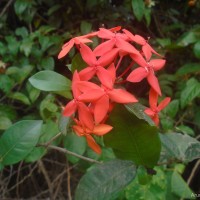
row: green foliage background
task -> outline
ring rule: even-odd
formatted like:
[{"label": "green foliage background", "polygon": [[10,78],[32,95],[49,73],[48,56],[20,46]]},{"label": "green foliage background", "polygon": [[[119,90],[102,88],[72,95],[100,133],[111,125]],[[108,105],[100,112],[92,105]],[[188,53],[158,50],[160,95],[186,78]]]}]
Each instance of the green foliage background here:
[{"label": "green foliage background", "polygon": [[[57,55],[65,42],[72,37],[94,31],[101,27],[109,28],[120,25],[137,34],[150,38],[149,42],[157,51],[165,56],[167,63],[164,70],[159,73],[159,80],[164,96],[170,96],[172,100],[168,107],[161,114],[160,138],[162,145],[161,155],[158,164],[163,166],[155,166],[157,174],[153,176],[147,170],[139,167],[136,175],[134,166],[129,162],[127,167],[126,174],[136,178],[130,183],[131,180],[120,179],[125,182],[121,186],[116,183],[122,174],[117,174],[117,169],[113,169],[116,174],[116,179],[106,179],[112,171],[107,171],[107,176],[102,178],[102,181],[113,185],[109,192],[108,199],[146,199],[150,200],[169,199],[173,200],[195,198],[190,194],[200,194],[200,184],[199,179],[195,177],[189,178],[192,170],[199,165],[200,152],[199,138],[200,124],[200,25],[198,16],[200,7],[200,1],[194,1],[193,5],[187,0],[181,1],[177,0],[173,1],[113,0],[58,0],[8,0],[0,0],[0,129],[1,139],[0,144],[4,144],[5,135],[9,134],[9,128],[18,121],[26,120],[31,126],[35,126],[42,134],[36,136],[25,153],[21,152],[20,160],[24,160],[24,164],[20,163],[13,165],[15,162],[4,161],[3,165],[10,165],[1,171],[3,184],[10,171],[12,177],[11,168],[17,171],[22,165],[33,166],[32,163],[39,160],[48,152],[42,147],[35,147],[36,142],[46,143],[60,131],[66,134],[66,127],[67,121],[61,117],[61,106],[67,103],[66,97],[70,97],[69,90],[62,89],[52,81],[47,87],[43,84],[37,82],[37,77],[43,76],[41,71],[48,70],[49,76],[57,72],[71,79],[71,71],[77,68],[82,61],[73,50],[66,59],[58,60]],[[116,156],[110,148],[103,148],[103,153],[100,157],[87,149],[85,140],[68,131],[67,136],[63,135],[54,141],[55,145],[63,146],[69,150],[96,160],[106,162],[105,166],[96,168],[76,157],[71,156],[63,157],[61,161],[77,168],[77,173],[84,175],[79,184],[75,196],[78,200],[84,190],[88,191],[88,185],[84,185],[95,173],[100,173],[108,166],[112,167],[119,162],[119,167],[123,167],[123,163],[117,159],[112,161]],[[9,193],[9,189],[14,185],[6,181],[7,187],[1,186],[0,198],[26,198],[35,197],[38,191],[25,193],[26,189],[24,184],[16,197],[16,186]],[[146,102],[146,85],[135,91],[137,95],[143,95],[143,101]],[[62,188],[58,197],[69,197],[69,193]],[[69,84],[68,79],[56,79],[56,83]],[[73,195],[80,176],[73,181]],[[53,194],[47,192],[39,198],[46,198]],[[43,125],[38,121],[37,127],[32,120],[43,120]],[[30,83],[39,84],[42,88],[37,89]],[[6,151],[3,147],[0,151],[0,155],[4,155]],[[105,199],[104,195],[99,193],[99,199]],[[195,173],[198,178],[200,171],[196,170]],[[91,190],[91,199],[94,199],[94,195]],[[174,132],[178,132],[176,136],[170,134]],[[139,113],[132,108],[132,113]],[[113,187],[120,188],[113,192]],[[191,190],[186,182],[190,183]],[[43,190],[47,187],[44,183]],[[183,174],[186,181],[182,179]],[[104,144],[100,139],[99,143]],[[99,189],[103,190],[104,185]],[[24,126],[22,121],[20,126]],[[23,133],[17,137],[22,137]],[[19,146],[23,142],[19,141]],[[50,159],[55,159],[49,155]],[[130,89],[136,90],[130,86]],[[51,86],[51,90],[47,89]]]}]

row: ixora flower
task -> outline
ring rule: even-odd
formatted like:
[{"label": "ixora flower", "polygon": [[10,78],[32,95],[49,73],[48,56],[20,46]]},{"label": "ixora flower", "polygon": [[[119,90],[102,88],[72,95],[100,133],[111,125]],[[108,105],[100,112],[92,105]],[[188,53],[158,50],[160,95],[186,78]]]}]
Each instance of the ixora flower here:
[{"label": "ixora flower", "polygon": [[94,126],[93,129],[88,129],[88,128],[83,126],[80,121],[76,120],[77,125],[73,125],[72,127],[75,132],[78,136],[83,136],[85,137],[87,142],[91,149],[92,149],[98,154],[102,153],[101,152],[101,149],[99,145],[97,144],[92,136],[92,134],[99,136],[103,136],[104,135],[110,131],[111,131],[113,127],[109,125],[105,124],[99,124]]},{"label": "ixora flower", "polygon": [[164,109],[169,103],[171,99],[168,97],[167,97],[163,100],[161,101],[159,105],[157,105],[158,101],[158,94],[155,90],[151,88],[150,91],[149,96],[149,100],[150,108],[146,108],[144,112],[149,116],[150,116],[153,121],[154,121],[157,126],[159,125],[159,115],[158,115],[160,111]]},{"label": "ixora flower", "polygon": [[[57,58],[63,58],[75,44],[83,60],[86,64],[85,68],[79,71],[75,70],[73,74],[71,89],[73,94],[73,99],[68,102],[63,111],[63,115],[72,118],[74,122],[72,128],[77,135],[85,137],[90,148],[91,148],[97,153],[101,153],[101,148],[95,141],[93,135],[102,136],[108,133],[114,127],[106,124],[106,121],[115,104],[120,103],[120,104],[135,103],[139,100],[134,96],[132,91],[127,91],[126,82],[130,82],[134,83],[139,82],[146,78],[151,87],[149,95],[149,100],[150,108],[145,109],[145,113],[150,116],[157,126],[159,123],[159,118],[158,113],[167,106],[170,101],[169,97],[165,98],[157,107],[158,96],[161,95],[161,91],[157,77],[155,76],[155,72],[163,68],[166,61],[161,58],[156,58],[156,56],[160,56],[149,44],[142,36],[133,34],[124,28],[120,33],[121,28],[120,26],[109,29],[100,28],[99,31],[80,36],[73,38],[68,42],[64,44],[62,49]],[[99,44],[93,49],[87,45],[93,41],[90,39],[94,37],[99,38]],[[154,53],[154,58],[151,57]]]},{"label": "ixora flower", "polygon": [[127,78],[127,81],[132,82],[139,82],[145,78],[147,78],[147,80],[151,87],[161,96],[161,92],[158,80],[155,75],[154,72],[160,70],[164,66],[166,61],[162,59],[153,59],[148,62],[145,67],[139,67],[132,71]]}]

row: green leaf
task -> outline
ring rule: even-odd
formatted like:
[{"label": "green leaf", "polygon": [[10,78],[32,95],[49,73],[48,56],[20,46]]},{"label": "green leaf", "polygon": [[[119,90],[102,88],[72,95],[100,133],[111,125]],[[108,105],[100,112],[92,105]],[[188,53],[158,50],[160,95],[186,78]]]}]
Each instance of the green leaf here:
[{"label": "green leaf", "polygon": [[182,92],[181,93],[181,99],[180,97],[181,107],[184,108],[188,103],[192,102],[192,100],[196,97],[200,95],[200,82],[199,82],[194,78],[192,78],[187,81],[186,86]]},{"label": "green leaf", "polygon": [[199,63],[187,63],[185,64],[180,68],[177,70],[176,75],[180,76],[185,75],[187,75],[191,73],[195,73],[200,71],[200,67]]},{"label": "green leaf", "polygon": [[171,156],[176,158],[180,160],[185,162],[189,162],[195,159],[200,158],[200,150],[199,152],[200,146],[200,142],[193,138],[188,135],[179,133],[168,133],[166,134],[160,134],[161,141],[163,146],[166,150]]},{"label": "green leaf", "polygon": [[0,116],[0,130],[5,130],[9,128],[12,124],[11,120],[8,118],[4,116]]},{"label": "green leaf", "polygon": [[172,175],[171,184],[171,188],[173,193],[180,197],[186,199],[184,198],[189,199],[193,199],[192,196],[193,192],[192,191],[187,184],[180,175],[181,174],[178,174],[175,170]]},{"label": "green leaf", "polygon": [[25,120],[16,123],[6,130],[0,139],[0,159],[2,164],[5,165],[10,165],[18,162],[24,159],[26,156],[33,148],[37,143],[40,135],[42,125],[42,121],[38,120]]},{"label": "green leaf", "polygon": [[88,170],[86,174],[82,177],[79,183],[75,193],[75,200],[109,200],[116,196],[121,191],[133,180],[136,174],[136,167],[131,161],[113,160],[112,161],[106,162],[102,164],[98,164],[93,167],[92,169]]},{"label": "green leaf", "polygon": [[[37,73],[30,78],[29,79],[30,83],[36,88],[45,91],[59,92],[64,95],[65,94],[71,90],[71,81],[65,77],[53,71],[52,71],[44,70],[46,71],[41,71]],[[71,98],[71,97],[72,96],[68,97]],[[66,93],[61,93],[64,92]],[[67,95],[69,95],[68,93]]]},{"label": "green leaf", "polygon": [[193,50],[195,56],[200,59],[200,41],[196,42],[198,43],[195,43]]},{"label": "green leaf", "polygon": [[22,93],[18,92],[14,92],[16,93],[10,93],[8,96],[8,97],[13,99],[16,100],[17,100],[27,105],[30,105],[31,104],[27,96]]},{"label": "green leaf", "polygon": [[147,174],[147,170],[142,166],[139,166],[138,170],[137,171],[138,181],[140,185],[145,185],[149,183],[151,181],[152,177],[151,175]]},{"label": "green leaf", "polygon": [[142,0],[132,0],[132,6],[133,12],[138,21],[141,21],[143,17],[145,9],[144,1]]},{"label": "green leaf", "polygon": [[82,21],[81,24],[81,28],[80,26],[81,32],[82,34],[86,34],[90,32],[91,32],[92,26],[92,24],[86,21]]},{"label": "green leaf", "polygon": [[119,106],[115,108],[110,116],[109,125],[113,126],[113,130],[108,134],[104,135],[104,141],[107,147],[111,147],[118,158],[122,159],[131,160],[138,165],[143,165],[147,167],[153,167],[157,162],[159,158],[161,147],[160,141],[157,132],[157,128],[154,126],[150,126],[143,120],[139,119],[129,112],[122,106]]},{"label": "green leaf", "polygon": [[139,182],[139,176],[138,171],[136,177],[132,182],[125,190],[125,195],[127,200],[168,200],[165,198],[166,190],[166,179],[164,171],[157,167],[154,169],[156,170],[156,174],[152,176],[151,181],[150,181],[146,184],[142,184],[142,186]]},{"label": "green leaf", "polygon": [[125,106],[129,112],[133,113],[136,116],[140,119],[142,119],[149,123],[149,124],[154,126],[155,124],[148,115],[145,114],[144,111],[146,107],[139,103],[128,103],[130,104],[125,104]]},{"label": "green leaf", "polygon": [[22,42],[22,44],[20,46],[20,51],[23,52],[24,52],[24,53],[27,58],[30,54],[32,49],[33,41],[29,38],[25,38]]},{"label": "green leaf", "polygon": [[[59,131],[56,123],[50,120],[47,120],[46,125],[45,123],[42,127],[42,129],[38,143],[40,144],[44,144],[51,140],[55,135],[59,133]],[[42,147],[34,147],[30,153],[26,156],[25,161],[28,162],[34,162],[36,161],[46,154],[47,150],[46,148]],[[58,145],[59,139],[61,138],[58,138],[51,143],[54,145]]]},{"label": "green leaf", "polygon": [[151,19],[151,9],[149,8],[145,8],[144,15],[147,25],[148,27],[150,25]]},{"label": "green leaf", "polygon": [[178,39],[177,44],[178,45],[182,47],[188,46],[190,44],[197,42],[199,39],[200,41],[200,26],[198,26],[194,28],[185,33]]},{"label": "green leaf", "polygon": [[170,104],[162,111],[172,118],[174,118],[176,115],[179,109],[179,100],[175,99],[174,100],[170,102]]},{"label": "green leaf", "polygon": [[17,113],[15,109],[11,106],[3,104],[0,104],[0,115],[3,116],[4,116],[12,120],[15,120],[17,117]]},{"label": "green leaf", "polygon": [[41,67],[46,70],[54,70],[54,67],[55,65],[53,57],[45,57],[47,58],[43,58],[41,62]]},{"label": "green leaf", "polygon": [[176,130],[185,134],[192,135],[190,136],[195,136],[195,133],[193,129],[188,126],[184,125],[179,125],[181,126],[177,126],[176,129]]},{"label": "green leaf", "polygon": [[61,131],[63,135],[67,135],[70,123],[71,123],[71,118],[70,117],[66,117],[62,115],[61,115],[58,122],[58,127],[60,131],[60,133]]},{"label": "green leaf", "polygon": [[14,86],[14,82],[8,75],[4,74],[0,74],[0,90],[1,90],[6,93],[9,93],[13,86]]},{"label": "green leaf", "polygon": [[18,36],[22,36],[20,37],[24,38],[28,37],[28,29],[27,31],[26,27],[19,27],[21,28],[17,28],[15,32],[15,34]]},{"label": "green leaf", "polygon": [[80,71],[80,70],[84,69],[87,65],[86,64],[82,58],[82,57],[79,52],[78,54],[76,54],[72,60],[71,69],[72,73],[73,72],[76,70]]},{"label": "green leaf", "polygon": [[[86,146],[87,148],[85,137],[81,137],[77,136],[71,129],[71,132],[70,132],[65,136],[64,141],[64,147],[68,150],[76,153],[80,155],[84,155],[83,154],[86,150]],[[67,154],[67,159],[72,163],[74,164],[78,162],[81,159],[74,156],[68,155]]]}]

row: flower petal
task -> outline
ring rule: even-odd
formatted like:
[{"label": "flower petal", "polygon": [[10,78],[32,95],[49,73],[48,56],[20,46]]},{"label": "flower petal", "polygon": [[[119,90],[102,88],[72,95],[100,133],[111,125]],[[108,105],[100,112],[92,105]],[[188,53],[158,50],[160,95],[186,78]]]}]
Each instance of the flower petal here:
[{"label": "flower petal", "polygon": [[116,76],[116,69],[114,63],[110,63],[112,64],[107,68],[107,70],[110,74],[110,75],[112,78],[113,84],[115,82]]},{"label": "flower petal", "polygon": [[79,119],[84,126],[91,130],[93,130],[94,126],[94,122],[93,117],[89,109],[84,103],[80,102],[78,104],[78,111]]},{"label": "flower petal", "polygon": [[135,54],[139,54],[139,51],[133,46],[129,43],[119,38],[117,38],[116,41],[116,46],[122,50],[129,53]]},{"label": "flower petal", "polygon": [[109,125],[105,124],[98,124],[100,125],[96,125],[93,130],[93,134],[100,136],[104,135],[113,129],[113,127]]},{"label": "flower petal", "polygon": [[85,81],[80,81],[78,82],[77,83],[77,88],[82,92],[87,92],[89,90],[94,89],[101,90],[101,86],[100,88],[97,84],[91,82]]},{"label": "flower petal", "polygon": [[87,43],[89,43],[93,42],[93,41],[87,38],[81,37],[75,37],[74,39],[76,44]]},{"label": "flower petal", "polygon": [[145,60],[141,54],[135,55],[137,54],[131,54],[130,56],[139,66],[144,67],[144,68],[148,66],[147,62]]},{"label": "flower petal", "polygon": [[101,149],[99,145],[95,142],[94,138],[90,135],[85,135],[86,139],[87,142],[89,147],[98,154],[101,154]]},{"label": "flower petal", "polygon": [[95,123],[98,124],[103,120],[108,112],[109,108],[109,97],[107,95],[103,95],[99,100],[95,102],[94,113]]},{"label": "flower petal", "polygon": [[112,39],[102,43],[95,48],[94,51],[93,51],[96,56],[101,56],[113,49],[113,48],[115,44],[115,40],[114,38]]},{"label": "flower petal", "polygon": [[112,77],[108,71],[104,68],[102,67],[98,67],[97,71],[96,73],[101,83],[106,87],[110,89],[114,88],[113,87],[113,82]]},{"label": "flower petal", "polygon": [[79,76],[82,81],[87,81],[91,79],[96,73],[96,71],[94,67],[86,67],[86,68],[82,70],[79,72]]},{"label": "flower petal", "polygon": [[137,43],[137,44],[144,45],[146,44],[146,40],[141,36],[136,34],[134,37],[133,41]]},{"label": "flower petal", "polygon": [[117,55],[119,51],[119,48],[115,48],[113,49],[102,56],[98,59],[97,64],[103,67],[113,62],[113,61]]},{"label": "flower petal", "polygon": [[90,89],[92,90],[88,90],[84,93],[80,95],[78,99],[81,101],[86,102],[92,102],[97,100],[102,97],[105,93],[103,90],[95,89]]},{"label": "flower petal", "polygon": [[76,99],[81,93],[77,87],[76,83],[78,82],[76,81],[80,81],[80,78],[78,73],[76,69],[73,75],[72,82],[72,89],[73,95]]},{"label": "flower petal", "polygon": [[162,59],[154,59],[149,62],[150,67],[151,65],[152,67],[155,71],[159,70],[164,67],[164,66],[166,62],[166,60]]},{"label": "flower petal", "polygon": [[125,29],[121,30],[133,41],[134,41],[134,35],[129,31]]},{"label": "flower petal", "polygon": [[138,100],[130,93],[125,90],[121,89],[114,89],[112,90],[108,92],[107,92],[111,100],[118,103],[131,103],[138,102]]},{"label": "flower petal", "polygon": [[74,40],[73,39],[71,40],[63,46],[63,47],[58,56],[58,59],[60,59],[66,55],[68,54],[68,53],[74,45]]},{"label": "flower petal", "polygon": [[158,111],[161,111],[162,110],[170,103],[171,99],[172,98],[167,97],[163,100],[162,100],[158,106]]},{"label": "flower petal", "polygon": [[148,48],[151,46],[147,45],[147,42],[146,44],[142,46],[142,50],[147,61],[149,61],[152,55],[151,49]]},{"label": "flower petal", "polygon": [[153,117],[155,114],[154,110],[153,112],[152,109],[148,108],[143,111],[148,115],[148,116]]},{"label": "flower petal", "polygon": [[100,30],[98,34],[98,37],[106,39],[110,39],[114,37],[115,35],[113,32],[104,28],[100,28]]},{"label": "flower petal", "polygon": [[142,67],[137,67],[139,68],[134,69],[129,75],[127,78],[127,81],[132,82],[139,82],[144,79],[144,78],[148,76],[148,73],[146,69]]},{"label": "flower petal", "polygon": [[73,125],[72,128],[76,133],[79,137],[80,136],[84,135],[84,131],[82,127],[77,125]]},{"label": "flower petal", "polygon": [[156,125],[157,127],[159,124],[159,118],[158,114],[155,114],[152,118],[152,119]]},{"label": "flower petal", "polygon": [[75,100],[71,100],[65,107],[63,111],[63,116],[69,117],[70,116],[76,112],[77,108],[77,104],[76,104]]},{"label": "flower petal", "polygon": [[158,95],[158,93],[152,88],[151,87],[149,94],[149,102],[150,108],[154,110],[157,109]]},{"label": "flower petal", "polygon": [[152,73],[154,72],[149,72],[148,77],[147,75],[147,79],[152,88],[161,96],[161,92],[159,84],[157,77]]},{"label": "flower petal", "polygon": [[96,57],[91,49],[86,45],[82,43],[80,43],[80,48],[81,46],[80,51],[81,55],[83,59],[87,64],[91,66],[94,65],[95,65],[96,61]]}]

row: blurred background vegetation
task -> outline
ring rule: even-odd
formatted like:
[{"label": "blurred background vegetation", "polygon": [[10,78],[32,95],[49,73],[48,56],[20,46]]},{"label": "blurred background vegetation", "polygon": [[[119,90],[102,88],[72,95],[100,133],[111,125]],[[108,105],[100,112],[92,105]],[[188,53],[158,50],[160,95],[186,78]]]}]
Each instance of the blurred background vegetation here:
[{"label": "blurred background vegetation", "polygon": [[[23,119],[43,119],[45,123],[42,142],[47,141],[58,132],[57,124],[61,111],[61,106],[65,104],[66,100],[55,95],[37,90],[28,82],[28,78],[37,72],[43,70],[54,70],[71,78],[71,73],[68,68],[72,59],[72,64],[78,64],[74,51],[70,52],[69,57],[58,60],[57,55],[65,42],[72,37],[94,31],[101,27],[110,28],[116,26],[120,26],[149,39],[149,43],[160,53],[165,56],[167,63],[164,70],[159,73],[159,80],[164,96],[170,96],[173,100],[161,115],[161,132],[176,131],[200,139],[200,30],[200,0],[168,0],[162,1],[154,0],[49,0],[0,0],[0,134],[14,123]],[[46,198],[50,196],[55,199],[70,199],[81,175],[88,168],[89,164],[71,157],[66,157],[56,152],[51,152],[46,155],[46,150],[39,149],[28,156],[25,161],[13,166],[8,166],[1,172],[0,183],[0,198]],[[191,191],[187,185],[197,194],[200,194],[200,162],[196,160],[188,164],[183,163],[179,160],[172,160],[171,163],[166,163],[165,167],[158,167],[157,174],[149,185],[140,186],[138,183],[134,182],[122,193],[119,199],[148,199],[152,200],[163,199],[190,199]],[[78,151],[75,146],[84,146],[83,141],[79,141],[73,146],[69,146],[76,138],[67,135],[68,139],[63,138],[54,142],[61,144],[74,151]],[[105,151],[103,155],[107,159],[113,156],[112,152]],[[181,172],[185,181],[176,177],[175,171]],[[97,156],[87,149],[86,155],[96,158]],[[188,191],[184,197],[182,191]]]}]

